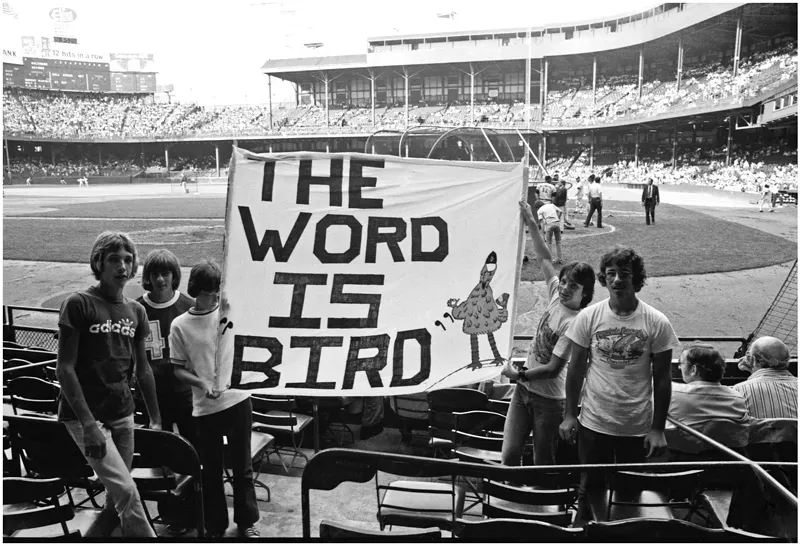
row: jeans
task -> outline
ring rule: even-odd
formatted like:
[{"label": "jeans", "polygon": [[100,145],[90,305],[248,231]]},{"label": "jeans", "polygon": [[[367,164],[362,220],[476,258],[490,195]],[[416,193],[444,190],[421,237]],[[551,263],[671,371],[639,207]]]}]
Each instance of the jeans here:
[{"label": "jeans", "polygon": [[[86,459],[106,489],[106,502],[103,511],[87,531],[85,537],[107,537],[120,523],[123,537],[145,537],[152,538],[156,536],[145,514],[136,484],[131,476],[131,470],[134,452],[134,422],[132,414],[122,418],[98,423],[106,439],[106,455],[101,459],[86,457]],[[64,422],[70,434],[82,452],[85,453],[83,428],[78,420],[69,420]]]},{"label": "jeans", "polygon": [[[579,425],[577,439],[579,460],[580,464],[640,463],[645,461],[646,455],[643,437],[623,437],[607,435],[593,431]],[[582,472],[578,496],[579,512],[585,507],[589,495],[605,495],[605,483],[603,471]]]},{"label": "jeans", "polygon": [[567,205],[565,204],[559,207],[562,212],[562,214],[560,220],[560,227],[561,231],[563,231],[565,226],[565,224],[570,224],[567,213]]},{"label": "jeans", "polygon": [[[559,224],[555,224],[553,225],[549,225],[546,229],[546,240],[549,247],[550,247],[551,253],[555,259],[560,260],[562,256],[561,243],[561,228]],[[555,237],[555,245],[552,243]]]},{"label": "jeans", "polygon": [[523,385],[517,385],[513,394],[504,428],[502,451],[502,464],[509,466],[520,466],[525,442],[533,430],[534,460],[534,465],[551,465],[555,464],[559,435],[558,429],[564,417],[565,409],[565,400],[558,400],[546,398],[530,392]]},{"label": "jeans", "polygon": [[[234,522],[241,528],[251,527],[259,518],[259,514],[253,478],[251,446],[252,404],[249,397],[240,403],[217,413],[198,417],[200,456],[202,464],[203,491],[206,531],[210,533],[224,533],[227,529],[229,521],[224,489],[223,475],[225,462],[232,471],[233,477],[233,494]],[[227,438],[227,460],[223,462],[223,435]]]},{"label": "jeans", "polygon": [[593,215],[596,210],[598,214],[597,228],[602,228],[602,198],[590,198],[590,206],[588,214],[584,223],[584,227],[588,227]]}]

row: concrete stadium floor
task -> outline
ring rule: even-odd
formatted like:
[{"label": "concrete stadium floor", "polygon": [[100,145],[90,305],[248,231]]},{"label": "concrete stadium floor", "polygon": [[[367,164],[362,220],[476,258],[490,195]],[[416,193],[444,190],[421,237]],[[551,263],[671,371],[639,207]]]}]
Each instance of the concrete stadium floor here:
[{"label": "concrete stadium floor", "polygon": [[[784,281],[792,263],[788,263],[758,269],[702,275],[650,278],[640,294],[641,299],[652,304],[669,317],[679,335],[714,335],[747,336],[756,326]],[[3,305],[40,306],[56,307],[67,294],[95,283],[87,264],[73,264],[3,260]],[[4,188],[3,214],[25,214],[44,211],[65,203],[96,202],[118,199],[180,197],[167,185],[98,186],[81,189],[71,186],[17,186]],[[797,242],[797,207],[793,205],[780,208],[773,214],[759,214],[755,205],[742,204],[741,196],[682,194],[669,187],[662,187],[662,202],[693,207],[702,202],[701,212],[743,224]],[[265,465],[260,479],[272,488],[272,500],[267,504],[263,489],[257,489],[261,519],[257,526],[265,538],[301,537],[300,477],[302,462],[287,475],[278,465]],[[374,482],[363,484],[346,484],[330,492],[316,492],[311,496],[312,535],[317,536],[320,519],[349,520],[377,530]],[[542,282],[522,282],[518,289],[518,313],[515,324],[515,335],[533,334],[544,307],[544,287]],[[418,445],[401,444],[398,429],[387,428],[376,437],[363,441],[358,439],[359,425],[350,425],[355,434],[355,443],[346,442],[343,447],[424,455],[427,449]],[[55,327],[56,316],[19,312],[15,322],[34,326]],[[604,184],[604,197],[613,200],[638,201],[642,192]],[[200,186],[200,195],[218,196],[226,193],[226,185]],[[126,293],[134,298],[142,293],[139,278],[126,287]],[[236,537],[236,530],[232,520],[232,498],[228,497],[231,520],[228,537]],[[87,517],[79,514],[74,523],[79,529],[88,525]],[[185,290],[190,268],[184,268],[181,290]],[[524,354],[527,343],[519,343],[514,354]],[[721,347],[728,357],[736,347]],[[605,290],[599,287],[597,297],[606,297]],[[303,452],[310,456],[314,451],[304,447]]]}]

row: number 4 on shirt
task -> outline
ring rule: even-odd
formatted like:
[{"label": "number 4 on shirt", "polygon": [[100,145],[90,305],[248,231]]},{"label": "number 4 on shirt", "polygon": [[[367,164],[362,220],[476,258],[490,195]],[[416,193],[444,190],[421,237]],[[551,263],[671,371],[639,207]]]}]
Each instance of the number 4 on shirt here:
[{"label": "number 4 on shirt", "polygon": [[151,360],[159,360],[163,358],[163,350],[167,344],[161,334],[160,325],[158,320],[149,320],[150,333],[145,340],[145,346],[149,354]]}]

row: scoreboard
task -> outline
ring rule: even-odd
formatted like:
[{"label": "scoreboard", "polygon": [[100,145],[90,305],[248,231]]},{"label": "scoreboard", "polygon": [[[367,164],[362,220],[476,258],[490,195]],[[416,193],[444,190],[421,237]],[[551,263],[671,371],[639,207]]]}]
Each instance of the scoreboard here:
[{"label": "scoreboard", "polygon": [[117,93],[156,93],[156,81],[155,74],[151,73],[117,72],[110,72],[111,80],[110,91]]},{"label": "scoreboard", "polygon": [[19,65],[7,63],[3,63],[3,81],[5,86],[14,86],[35,89],[127,93],[156,93],[156,74],[139,72],[111,72],[108,63],[47,59],[23,57],[23,64]]}]

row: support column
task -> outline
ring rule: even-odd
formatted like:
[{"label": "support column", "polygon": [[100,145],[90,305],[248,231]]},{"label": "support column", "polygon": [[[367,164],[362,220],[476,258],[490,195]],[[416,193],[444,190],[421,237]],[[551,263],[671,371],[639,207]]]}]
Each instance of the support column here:
[{"label": "support column", "polygon": [[99,144],[98,147],[98,166],[102,174],[102,148]]},{"label": "support column", "polygon": [[[530,88],[532,80],[531,68],[532,44],[532,31],[530,27],[528,27],[527,34],[527,41],[528,49],[525,70],[525,118],[527,131],[530,131],[531,125],[531,113],[530,109],[531,105],[531,95]],[[529,154],[526,150],[525,157],[525,165],[529,165]]]},{"label": "support column", "polygon": [[737,15],[737,25],[735,37],[734,54],[733,75],[734,79],[738,74],[738,70],[741,52],[742,38],[742,8],[739,7]]},{"label": "support column", "polygon": [[544,121],[544,114],[547,108],[548,84],[549,60],[544,60],[543,80],[544,92],[544,99],[542,105],[542,121]]},{"label": "support column", "polygon": [[56,162],[55,153],[55,149],[52,143],[51,143],[50,147],[51,155],[51,165],[55,166]]},{"label": "support column", "polygon": [[475,124],[474,99],[474,70],[471,62],[470,65],[470,108],[471,124]]},{"label": "support column", "polygon": [[593,67],[592,84],[592,88],[593,94],[592,95],[593,107],[596,103],[596,93],[597,71],[597,59],[595,55],[593,58]]},{"label": "support column", "polygon": [[677,168],[677,148],[678,128],[677,121],[674,126],[673,139],[672,164],[673,169]]},{"label": "support column", "polygon": [[545,76],[544,65],[544,59],[540,59],[540,72],[539,70],[540,75],[540,107],[543,111],[545,98],[544,91],[544,80]]},{"label": "support column", "polygon": [[326,74],[324,79],[325,87],[325,107],[326,127],[330,127],[329,112],[329,80]]},{"label": "support column", "polygon": [[216,172],[216,176],[219,177],[221,176],[220,170],[219,151],[219,144],[215,142],[215,160]]},{"label": "support column", "polygon": [[595,139],[594,130],[591,130],[590,150],[590,154],[589,158],[590,162],[590,169],[592,169],[593,171],[594,147]]},{"label": "support column", "polygon": [[370,78],[371,96],[371,112],[372,126],[374,127],[376,123],[375,114],[375,79],[372,73]]},{"label": "support column", "polygon": [[732,113],[729,118],[728,136],[727,141],[726,162],[726,166],[731,166],[731,152],[733,140],[734,117]]},{"label": "support column", "polygon": [[170,162],[169,158],[168,145],[165,144],[165,150],[164,148],[165,158],[165,164],[167,173],[167,177],[169,177],[170,167]]},{"label": "support column", "polygon": [[635,133],[635,167],[638,168],[639,166],[639,128],[637,125]]},{"label": "support column", "polygon": [[404,78],[404,96],[405,112],[404,117],[405,123],[405,127],[407,130],[409,123],[409,77],[407,73],[405,73]]},{"label": "support column", "polygon": [[547,134],[543,132],[542,137],[542,146],[541,161],[542,165],[546,168],[547,156]]},{"label": "support column", "polygon": [[682,80],[684,53],[683,42],[681,37],[678,42],[678,52],[677,69],[677,73],[676,77],[677,79],[677,83],[676,90],[679,91],[681,86]]},{"label": "support column", "polygon": [[643,47],[640,47],[639,56],[639,60],[638,83],[638,97],[640,100],[642,95],[643,77],[644,58],[643,55]]},{"label": "support column", "polygon": [[[526,61],[525,72],[525,114],[526,128],[530,131],[531,123],[531,84],[532,80],[531,67],[531,60],[529,55]],[[528,157],[528,153],[526,153],[526,158]]]},{"label": "support column", "polygon": [[272,102],[271,79],[271,75],[268,75],[268,92],[269,114],[269,127],[271,131],[273,128],[273,113]]}]

